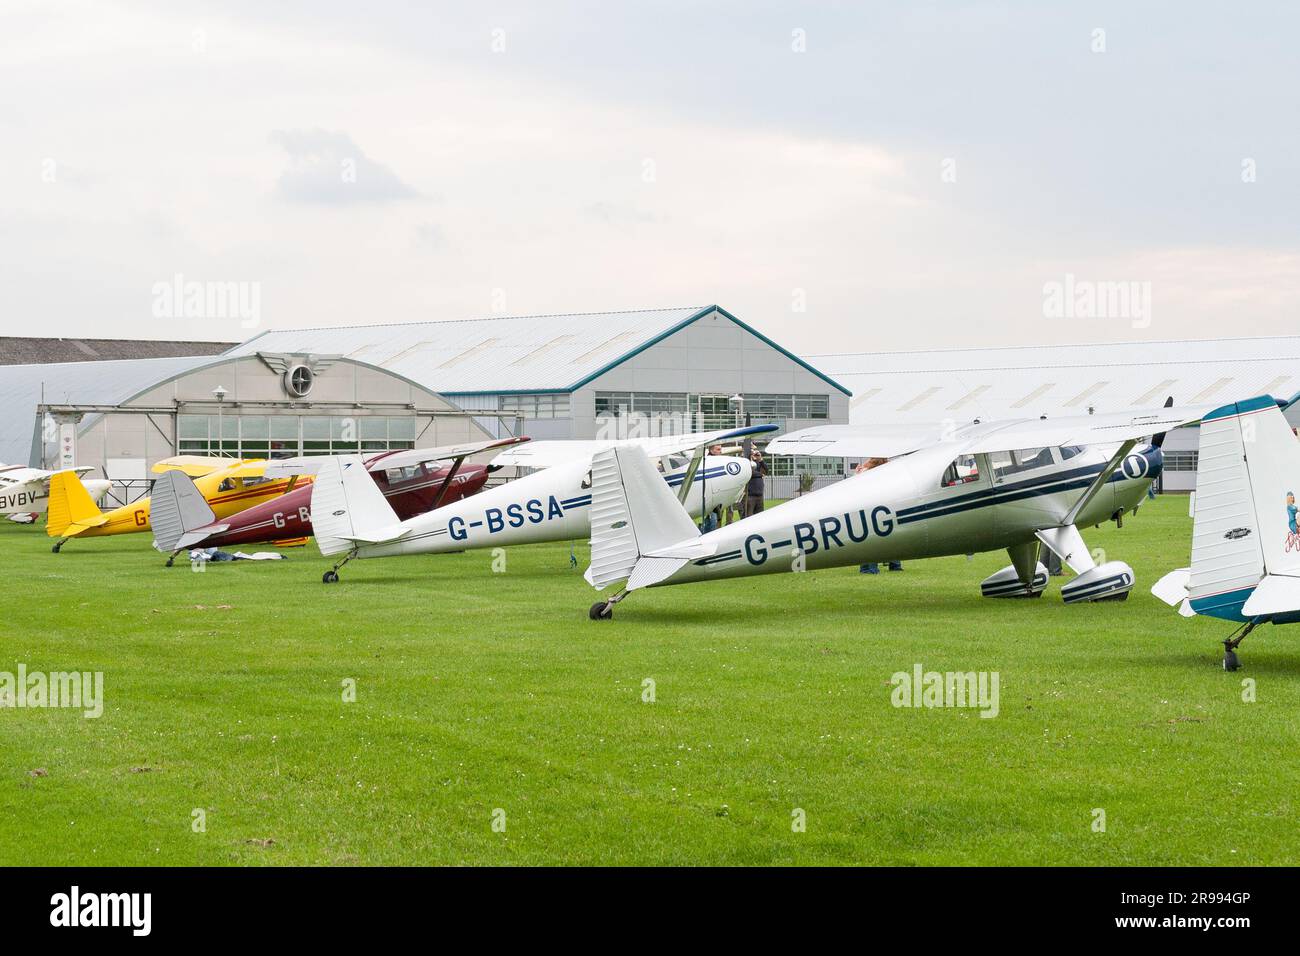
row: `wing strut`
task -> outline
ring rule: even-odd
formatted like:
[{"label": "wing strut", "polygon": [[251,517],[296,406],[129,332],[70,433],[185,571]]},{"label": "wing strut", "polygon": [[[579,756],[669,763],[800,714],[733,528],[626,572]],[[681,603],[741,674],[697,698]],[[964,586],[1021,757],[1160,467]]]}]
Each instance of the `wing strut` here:
[{"label": "wing strut", "polygon": [[467,456],[458,456],[454,461],[438,492],[431,510],[435,510],[440,507],[449,489],[456,474]]},{"label": "wing strut", "polygon": [[705,453],[706,445],[699,445],[695,449],[690,462],[684,475],[682,483],[678,493],[678,499],[685,506],[696,475]]},{"label": "wing strut", "polygon": [[1137,439],[1129,439],[1121,444],[1119,448],[1106,465],[1061,522],[1062,525],[1073,525],[1078,517],[1091,501],[1108,482],[1112,474],[1137,443]]}]

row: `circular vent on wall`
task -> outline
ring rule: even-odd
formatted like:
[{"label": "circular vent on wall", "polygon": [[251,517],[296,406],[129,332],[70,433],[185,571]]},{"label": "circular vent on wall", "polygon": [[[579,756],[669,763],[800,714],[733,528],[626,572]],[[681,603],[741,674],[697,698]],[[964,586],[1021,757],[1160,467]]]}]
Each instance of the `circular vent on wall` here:
[{"label": "circular vent on wall", "polygon": [[309,394],[314,383],[314,372],[306,365],[298,364],[292,366],[285,372],[283,381],[286,392],[291,396],[297,398],[304,398]]}]

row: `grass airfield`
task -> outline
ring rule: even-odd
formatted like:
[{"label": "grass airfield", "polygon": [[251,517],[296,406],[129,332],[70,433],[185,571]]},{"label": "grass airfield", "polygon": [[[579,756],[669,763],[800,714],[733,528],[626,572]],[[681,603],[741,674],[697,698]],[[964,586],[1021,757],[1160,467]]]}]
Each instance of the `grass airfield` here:
[{"label": "grass airfield", "polygon": [[[104,671],[105,711],[97,720],[73,710],[0,709],[0,863],[45,865],[526,864],[1252,865],[1300,863],[1300,629],[1259,628],[1240,648],[1244,670],[1228,675],[1219,666],[1228,622],[1182,618],[1147,592],[1161,573],[1187,563],[1190,533],[1185,497],[1150,502],[1122,528],[1083,529],[1088,544],[1133,565],[1139,582],[1128,602],[1063,607],[1056,578],[1043,600],[999,601],[979,597],[979,580],[1008,563],[1003,553],[909,563],[905,572],[866,577],[850,569],[641,591],[617,607],[613,622],[590,622],[585,542],[571,570],[568,543],[511,549],[499,574],[490,552],[351,563],[336,586],[319,582],[329,563],[310,547],[287,550],[290,561],[165,568],[146,534],[72,542],[54,556],[42,529],[0,522],[0,566],[7,579],[0,671]],[[920,663],[925,670],[999,672],[1000,715],[990,720],[969,709],[901,709],[891,706],[891,675]],[[1256,702],[1243,702],[1243,679],[1255,680]],[[1105,809],[1105,832],[1094,832],[1094,808]],[[356,702],[344,702],[344,681],[355,680]],[[643,702],[645,679],[654,681],[654,702]]]}]

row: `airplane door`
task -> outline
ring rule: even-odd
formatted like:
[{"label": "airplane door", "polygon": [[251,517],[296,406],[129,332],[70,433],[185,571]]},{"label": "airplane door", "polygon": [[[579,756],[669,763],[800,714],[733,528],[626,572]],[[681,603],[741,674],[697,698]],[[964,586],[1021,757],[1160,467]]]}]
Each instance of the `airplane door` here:
[{"label": "airplane door", "polygon": [[1043,447],[992,453],[988,455],[994,490],[993,498],[997,506],[992,516],[1001,534],[1031,533],[1038,529],[1057,526],[1082,491],[1061,490],[1065,483],[1056,448]]},{"label": "airplane door", "polygon": [[995,545],[996,533],[987,506],[992,484],[987,460],[985,455],[962,455],[949,464],[931,492],[921,497],[914,514],[920,518],[918,523],[926,532],[928,553],[936,555],[983,551]]}]

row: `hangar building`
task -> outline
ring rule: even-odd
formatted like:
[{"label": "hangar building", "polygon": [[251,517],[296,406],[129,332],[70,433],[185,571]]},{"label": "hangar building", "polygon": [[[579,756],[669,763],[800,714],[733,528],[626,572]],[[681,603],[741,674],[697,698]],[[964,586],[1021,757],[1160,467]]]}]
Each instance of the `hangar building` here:
[{"label": "hangar building", "polygon": [[[1075,415],[1162,404],[1171,395],[1178,404],[1229,401],[1265,394],[1285,399],[1300,392],[1300,335],[1189,341],[1133,342],[1093,345],[957,349],[811,356],[809,360],[853,390],[849,420],[855,424],[887,422],[964,422],[976,419]],[[1163,491],[1194,490],[1199,432],[1194,426],[1173,431],[1166,440]],[[1287,413],[1292,425],[1300,425],[1300,404]]]},{"label": "hangar building", "polygon": [[[714,305],[673,309],[267,331],[221,354],[0,366],[0,463],[93,465],[124,486],[143,483],[153,462],[179,452],[254,457],[366,451],[440,444],[507,434],[527,434],[536,439],[618,437],[731,427],[744,421],[776,423],[784,429],[848,420],[849,390],[724,310]],[[816,467],[819,460],[773,462],[775,476]],[[777,478],[768,493],[789,494]]]}]

